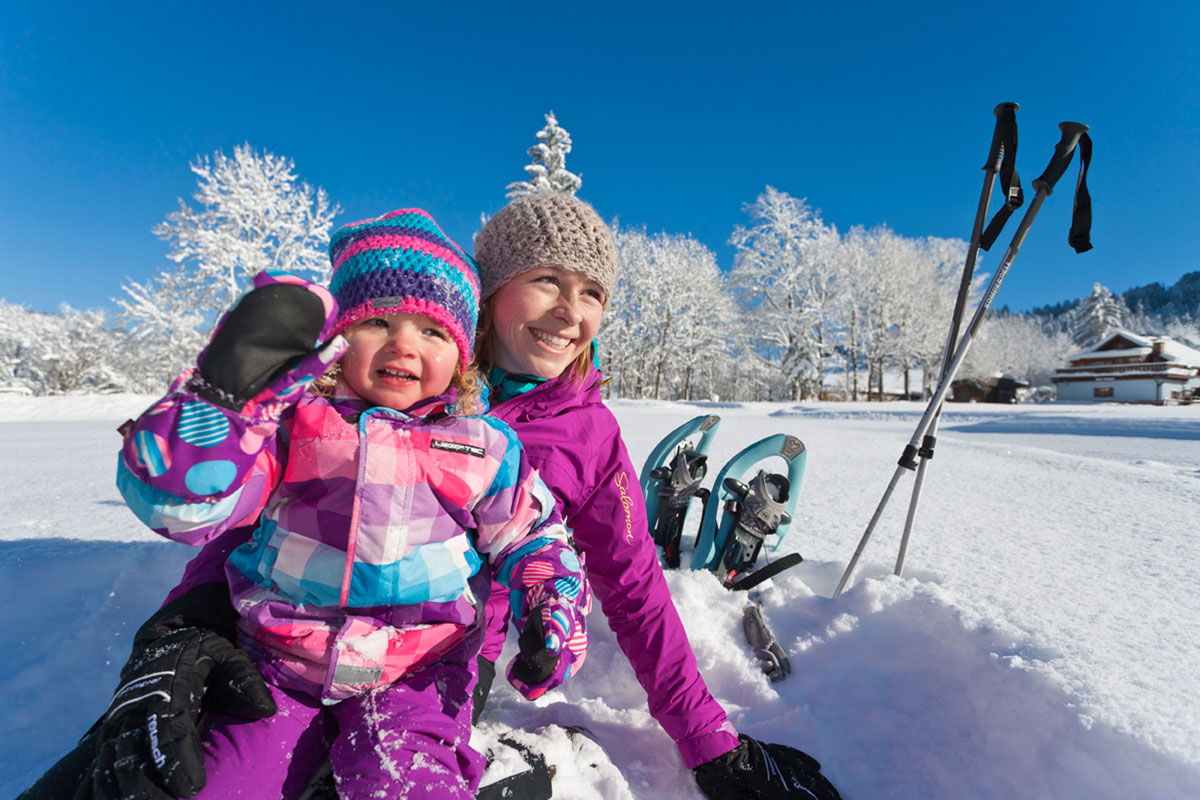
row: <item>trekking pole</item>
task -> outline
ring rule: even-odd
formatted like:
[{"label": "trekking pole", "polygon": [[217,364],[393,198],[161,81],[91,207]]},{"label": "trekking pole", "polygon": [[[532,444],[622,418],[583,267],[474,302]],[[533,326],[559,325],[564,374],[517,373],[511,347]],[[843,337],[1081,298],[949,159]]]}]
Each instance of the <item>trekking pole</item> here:
[{"label": "trekking pole", "polygon": [[[986,234],[989,246],[1005,223],[1013,208],[1018,207],[1023,200],[1014,166],[1017,143],[1015,113],[1019,106],[1015,103],[1000,103],[993,110],[996,120],[988,157],[984,166],[985,176],[964,268],[939,375],[939,382],[946,371],[958,340],[959,329],[966,305],[978,250]],[[871,537],[903,473],[899,468],[894,474],[878,504],[853,556],[834,593],[835,597],[842,592],[862,553]],[[997,174],[1004,166],[1005,204],[997,213],[985,233],[984,225]],[[932,457],[935,430],[918,453],[924,458]],[[902,540],[900,561],[908,543]],[[902,459],[900,464],[907,464],[910,459]]]},{"label": "trekking pole", "polygon": [[[1022,204],[1023,198],[1019,178],[1015,170],[1015,159],[1017,147],[1017,131],[1015,112],[1020,108],[1017,103],[1008,102],[997,105],[993,111],[997,119],[987,161],[983,167],[985,178],[974,223],[939,374],[939,381],[946,372],[958,341],[959,330],[969,295],[979,248],[988,250],[1012,212]],[[920,458],[894,572],[895,576],[901,576],[921,494],[928,462],[933,457],[941,411],[940,405],[917,453]],[[997,174],[1001,175],[1005,202],[985,231],[984,223]]]},{"label": "trekking pole", "polygon": [[833,595],[837,597],[845,588],[890,496],[904,471],[913,469],[922,440],[947,393],[954,376],[963,362],[975,335],[1046,197],[1050,195],[1055,184],[1065,171],[1078,145],[1081,152],[1081,170],[1076,189],[1075,207],[1069,241],[1078,254],[1091,248],[1087,232],[1090,227],[1090,201],[1086,187],[1086,174],[1091,154],[1091,142],[1087,134],[1088,126],[1081,123],[1063,122],[1059,125],[1062,136],[1046,169],[1032,184],[1036,192],[1015,233],[973,316],[971,323],[959,342],[949,366],[940,379],[938,387],[902,456],[893,477]]}]

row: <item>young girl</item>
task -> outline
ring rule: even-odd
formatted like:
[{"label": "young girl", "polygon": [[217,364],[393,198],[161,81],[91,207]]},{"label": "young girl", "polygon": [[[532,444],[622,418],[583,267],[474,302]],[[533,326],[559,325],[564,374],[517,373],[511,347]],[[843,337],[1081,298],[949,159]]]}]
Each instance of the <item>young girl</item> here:
[{"label": "young girl", "polygon": [[[246,520],[259,519],[250,541],[233,550],[225,566],[230,598],[239,615],[238,645],[249,653],[265,678],[279,713],[253,723],[211,713],[204,729],[205,798],[287,796],[306,778],[332,717],[337,731],[329,755],[341,797],[473,797],[483,760],[469,748],[472,691],[490,580],[512,589],[523,651],[508,671],[511,682],[531,699],[565,680],[584,661],[587,589],[553,502],[508,426],[489,417],[453,415],[474,410],[478,381],[470,368],[480,285],[473,263],[422,210],[403,210],[341,228],[331,240],[332,293],[288,275],[263,274],[223,322],[197,363],[128,431],[117,481],[130,507],[149,527],[176,541],[202,545]],[[148,724],[150,749],[164,783],[178,793],[177,759],[159,758],[168,720]],[[154,690],[143,679],[117,690],[110,716]],[[337,361],[323,392],[307,391],[311,380]],[[292,762],[305,765],[304,775],[291,775]]]}]

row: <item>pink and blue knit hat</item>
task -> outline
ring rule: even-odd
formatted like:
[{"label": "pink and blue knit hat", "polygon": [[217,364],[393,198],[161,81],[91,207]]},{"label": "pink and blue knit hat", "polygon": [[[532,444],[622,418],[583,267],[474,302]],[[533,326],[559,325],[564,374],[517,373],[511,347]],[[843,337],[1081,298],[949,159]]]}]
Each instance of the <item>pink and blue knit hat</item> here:
[{"label": "pink and blue knit hat", "polygon": [[429,317],[448,329],[458,348],[462,364],[468,364],[472,357],[479,308],[480,276],[474,260],[444,233],[428,213],[419,209],[400,209],[379,217],[349,224],[337,230],[330,240],[330,253],[333,270],[330,289],[338,303],[339,311],[332,333],[339,333],[358,320],[385,313],[418,313]]}]

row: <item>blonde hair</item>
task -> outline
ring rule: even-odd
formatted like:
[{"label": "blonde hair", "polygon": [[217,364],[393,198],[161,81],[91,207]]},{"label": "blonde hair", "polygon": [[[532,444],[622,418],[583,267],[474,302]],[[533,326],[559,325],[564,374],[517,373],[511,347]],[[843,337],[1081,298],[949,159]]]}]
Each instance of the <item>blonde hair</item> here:
[{"label": "blonde hair", "polygon": [[[481,302],[474,352],[474,365],[481,372],[485,379],[495,364],[494,293]],[[589,345],[561,374],[577,384],[581,384],[589,373],[593,355],[593,348]]]},{"label": "blonde hair", "polygon": [[[460,361],[456,367],[450,381],[450,386],[456,390],[457,399],[449,413],[468,416],[482,413],[483,405],[480,400],[482,389],[481,373],[474,362],[464,367]],[[311,384],[310,390],[316,394],[326,398],[332,398],[341,375],[340,359]]]}]

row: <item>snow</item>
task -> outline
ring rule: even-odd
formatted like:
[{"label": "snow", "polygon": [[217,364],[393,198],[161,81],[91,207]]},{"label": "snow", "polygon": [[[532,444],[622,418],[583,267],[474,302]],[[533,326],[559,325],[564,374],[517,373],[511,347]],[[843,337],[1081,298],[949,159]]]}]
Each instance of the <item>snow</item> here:
[{"label": "snow", "polygon": [[[752,593],[791,659],[791,677],[773,684],[761,674],[740,631],[745,597],[728,593],[707,572],[670,572],[667,577],[708,684],[739,729],[758,738],[792,744],[816,756],[847,799],[1200,797],[1200,597],[1195,570],[1200,560],[1200,408],[1103,405],[948,406],[928,474],[903,579],[891,575],[912,480],[901,480],[849,591],[830,597],[924,408],[917,403],[707,404],[615,400],[612,404],[637,467],[661,435],[697,414],[722,416],[709,462],[718,466],[751,441],[782,431],[802,438],[810,454],[795,521],[780,553],[798,550],[805,562]],[[136,628],[174,583],[191,551],[145,532],[123,506],[113,483],[119,422],[142,411],[154,398],[127,396],[41,398],[0,395],[0,430],[8,455],[2,465],[0,556],[0,748],[0,794],[14,796],[71,746],[106,705]],[[475,744],[489,747],[511,726],[532,732],[551,724],[583,725],[605,746],[610,764],[586,737],[569,737],[557,728],[512,736],[542,748],[557,765],[556,796],[579,798],[699,798],[666,733],[649,717],[644,696],[598,610],[590,618],[592,645],[586,665],[562,690],[527,703],[499,677]]]}]

